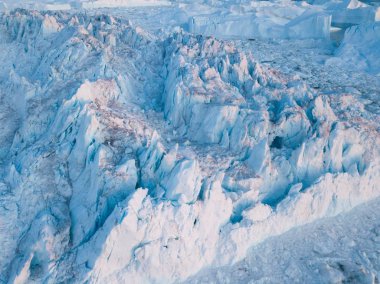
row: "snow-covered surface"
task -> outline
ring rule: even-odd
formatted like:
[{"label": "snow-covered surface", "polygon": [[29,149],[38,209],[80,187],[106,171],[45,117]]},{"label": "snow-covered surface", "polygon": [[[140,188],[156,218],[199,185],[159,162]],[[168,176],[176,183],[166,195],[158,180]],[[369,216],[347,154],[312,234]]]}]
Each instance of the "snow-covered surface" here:
[{"label": "snow-covered surface", "polygon": [[206,269],[197,275],[189,279],[186,283],[310,283],[340,283],[344,282],[355,283],[375,283],[380,276],[380,210],[380,199],[354,209],[352,212],[294,229],[279,237],[272,238],[252,249],[244,260],[232,266],[223,267],[214,269]]},{"label": "snow-covered surface", "polygon": [[[134,3],[126,1],[93,1],[104,4],[104,9],[81,10],[84,6],[66,2],[34,3],[25,1],[22,6],[54,10],[62,4],[66,12],[14,10],[1,14],[0,23],[0,127],[0,281],[20,283],[62,282],[135,283],[164,283],[191,280],[226,282],[257,280],[275,282],[285,274],[289,280],[328,282],[357,276],[360,281],[378,279],[378,260],[360,259],[361,274],[347,261],[356,249],[329,250],[328,255],[345,261],[333,261],[324,268],[317,260],[310,265],[321,272],[320,278],[302,266],[296,255],[286,249],[289,239],[300,240],[314,234],[316,238],[303,246],[295,241],[289,248],[305,249],[305,257],[313,261],[317,257],[306,251],[326,241],[329,246],[335,246],[334,241],[316,233],[325,223],[333,236],[362,239],[358,247],[371,248],[378,246],[378,218],[370,219],[368,226],[373,234],[362,234],[359,220],[378,208],[380,173],[379,41],[378,26],[374,21],[347,29],[340,47],[325,35],[331,19],[326,2],[315,5],[291,1],[228,3],[221,1],[174,2],[140,1],[137,6],[149,2],[153,7],[109,8]],[[274,241],[280,253],[277,274],[270,275],[270,260],[257,269],[257,256],[271,248]],[[269,37],[251,30],[252,14],[254,21],[263,21],[266,31],[275,31]],[[223,17],[234,20],[210,27],[210,23],[193,27],[193,18],[220,21]],[[328,24],[323,20],[323,36],[316,36],[315,18],[327,14]],[[355,220],[356,233],[344,220]],[[367,6],[357,3],[347,9],[359,9]],[[235,275],[243,265],[247,274]],[[280,262],[287,254],[293,262]],[[306,231],[293,229],[308,224]],[[6,2],[11,9],[18,4]],[[340,232],[333,224],[342,224]]]}]

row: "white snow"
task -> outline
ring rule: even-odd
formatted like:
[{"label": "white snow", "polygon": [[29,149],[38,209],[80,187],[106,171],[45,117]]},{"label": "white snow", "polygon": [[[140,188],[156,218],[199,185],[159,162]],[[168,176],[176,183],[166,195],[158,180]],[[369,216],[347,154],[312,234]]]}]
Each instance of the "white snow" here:
[{"label": "white snow", "polygon": [[348,280],[358,283],[374,283],[379,276],[380,259],[378,250],[379,244],[379,198],[372,202],[354,209],[352,212],[328,219],[321,220],[312,225],[303,226],[292,230],[279,237],[271,238],[249,251],[248,255],[244,260],[233,265],[219,268],[207,268],[197,275],[189,279],[186,283],[247,283],[251,282],[260,283],[276,282],[287,283],[303,282],[312,283],[323,283],[340,282]]}]

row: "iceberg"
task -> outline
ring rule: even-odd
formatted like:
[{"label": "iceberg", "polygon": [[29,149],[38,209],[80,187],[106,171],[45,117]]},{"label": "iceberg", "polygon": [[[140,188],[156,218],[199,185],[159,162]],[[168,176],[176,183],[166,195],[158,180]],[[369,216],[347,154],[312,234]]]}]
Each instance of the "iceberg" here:
[{"label": "iceberg", "polygon": [[262,17],[256,13],[240,15],[226,14],[228,15],[214,15],[194,16],[189,19],[189,32],[223,38],[265,39],[269,38],[286,39],[305,39],[309,38],[318,39],[329,39],[330,35],[331,17],[328,13],[317,11],[306,11],[299,15],[291,15],[290,20],[286,18],[280,21],[275,18],[266,17]]},{"label": "iceberg", "polygon": [[326,11],[332,14],[332,24],[335,26],[340,26],[345,27],[353,25],[368,23],[380,21],[380,7],[369,5],[361,2],[357,0],[345,0],[340,3],[331,3],[326,4]]},{"label": "iceberg", "polygon": [[380,62],[379,58],[380,38],[380,23],[376,22],[371,24],[362,24],[357,26],[353,26],[347,29],[344,35],[343,41],[335,53],[336,57],[329,59],[326,63],[327,65],[332,64],[337,64],[343,68],[350,68],[355,66],[361,70],[374,74],[380,74]]}]

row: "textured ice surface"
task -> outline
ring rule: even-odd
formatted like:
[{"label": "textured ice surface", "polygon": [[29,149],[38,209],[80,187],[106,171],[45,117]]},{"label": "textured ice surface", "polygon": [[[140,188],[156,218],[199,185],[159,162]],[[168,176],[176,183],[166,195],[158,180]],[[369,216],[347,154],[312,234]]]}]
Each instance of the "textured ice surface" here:
[{"label": "textured ice surface", "polygon": [[363,3],[357,0],[331,1],[310,1],[316,5],[310,5],[305,2],[282,0],[284,1],[247,1],[235,6],[233,1],[227,3],[216,11],[211,9],[208,12],[205,8],[199,13],[190,18],[189,23],[189,28],[191,32],[215,36],[222,38],[266,39],[305,39],[309,38],[320,39],[329,39],[332,26],[337,27],[346,28],[352,25],[373,23],[380,20],[380,7]]},{"label": "textured ice surface", "polygon": [[[288,13],[287,18],[282,19],[278,22],[276,18],[265,17],[261,17],[255,14],[241,15],[215,15],[195,16],[191,18],[189,23],[190,31],[194,33],[198,33],[206,35],[211,35],[223,38],[243,38],[247,39],[258,38],[279,38],[284,39],[329,38],[331,21],[331,15],[322,12],[316,11],[308,11],[300,15]],[[267,9],[274,9],[272,7]]]},{"label": "textured ice surface", "polygon": [[357,0],[343,0],[345,1],[332,3],[326,2],[326,9],[332,13],[332,20],[333,24],[340,25],[348,25],[357,24],[370,23],[376,21],[380,21],[380,7],[375,7],[364,3]]},{"label": "textured ice surface", "polygon": [[[244,258],[249,248],[295,227],[344,212],[379,196],[379,144],[378,127],[365,113],[364,105],[353,95],[339,96],[310,87],[305,78],[285,76],[276,69],[264,68],[251,51],[238,43],[187,33],[180,29],[159,35],[146,31],[124,19],[95,13],[73,13],[15,10],[0,17],[1,53],[0,82],[1,86],[0,183],[0,273],[2,282],[97,282],[104,283],[137,282],[171,282],[184,280],[205,268],[231,265]],[[377,57],[372,47],[367,56]],[[360,43],[354,36],[346,42]]]},{"label": "textured ice surface", "polygon": [[361,69],[371,73],[379,75],[380,71],[380,22],[375,22],[377,23],[365,24],[358,26],[353,26],[346,30],[344,39],[340,47],[337,52],[337,57],[328,61],[328,64],[339,64],[344,68],[351,68],[355,65]]},{"label": "textured ice surface", "polygon": [[246,258],[232,266],[228,266],[217,268],[209,268],[189,279],[186,283],[292,283],[298,282],[319,283],[344,282],[348,280],[357,283],[371,283],[376,282],[379,276],[380,266],[379,248],[380,238],[379,210],[380,200],[376,200],[356,208],[351,212],[333,218],[321,220],[313,224],[294,229],[276,238],[272,238],[251,250]]},{"label": "textured ice surface", "polygon": [[138,6],[136,7],[149,6],[155,6],[170,5],[170,1],[160,0],[96,0],[94,1],[81,1],[81,3],[80,7],[87,9],[100,8],[122,7],[133,7]]}]

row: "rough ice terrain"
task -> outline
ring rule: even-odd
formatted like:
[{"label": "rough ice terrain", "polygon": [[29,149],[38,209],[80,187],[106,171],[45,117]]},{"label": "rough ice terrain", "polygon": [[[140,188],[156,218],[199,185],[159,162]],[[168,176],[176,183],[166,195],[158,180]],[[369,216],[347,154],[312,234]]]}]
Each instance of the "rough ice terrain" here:
[{"label": "rough ice terrain", "polygon": [[380,278],[380,146],[380,44],[379,7],[355,1],[202,1],[96,1],[0,1],[0,183],[0,283],[168,283],[177,282],[204,283],[295,283],[331,283],[350,282],[377,283]]}]

